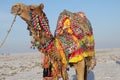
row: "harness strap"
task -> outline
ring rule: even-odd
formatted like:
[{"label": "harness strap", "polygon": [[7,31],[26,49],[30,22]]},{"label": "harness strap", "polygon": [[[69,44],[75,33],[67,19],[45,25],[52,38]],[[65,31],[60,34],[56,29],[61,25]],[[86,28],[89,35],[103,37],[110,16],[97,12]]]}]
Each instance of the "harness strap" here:
[{"label": "harness strap", "polygon": [[11,25],[8,31],[7,32],[6,36],[4,37],[3,41],[0,45],[0,48],[3,46],[11,30],[16,19],[17,15],[16,13],[15,16]]}]

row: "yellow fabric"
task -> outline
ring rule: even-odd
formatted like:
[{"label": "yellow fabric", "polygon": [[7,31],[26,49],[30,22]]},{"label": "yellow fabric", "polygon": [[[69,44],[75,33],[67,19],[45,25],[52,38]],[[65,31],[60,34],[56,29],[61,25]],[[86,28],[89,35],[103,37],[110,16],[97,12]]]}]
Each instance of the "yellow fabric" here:
[{"label": "yellow fabric", "polygon": [[94,41],[94,36],[92,36],[94,35],[90,36],[90,41]]},{"label": "yellow fabric", "polygon": [[69,27],[68,29],[68,33],[72,34],[73,32]]},{"label": "yellow fabric", "polygon": [[69,63],[75,63],[82,60],[86,57],[88,56],[87,53],[85,53],[85,52],[81,54],[76,56],[69,59]]},{"label": "yellow fabric", "polygon": [[95,40],[94,39],[93,35],[89,36],[86,36],[86,39],[91,42]]},{"label": "yellow fabric", "polygon": [[[76,56],[69,59],[69,63],[75,63],[82,60],[83,59],[88,56],[94,56],[94,51],[87,51],[89,52],[85,52],[81,54]],[[59,40],[57,38],[55,39],[56,41],[56,46],[58,50],[59,51],[62,58],[62,60],[63,64],[67,65],[67,62],[65,54],[62,48],[61,47]]]},{"label": "yellow fabric", "polygon": [[65,20],[63,25],[65,25],[63,27],[67,26],[66,27],[66,28],[70,27],[70,23],[71,25],[70,20],[71,19],[67,19]]},{"label": "yellow fabric", "polygon": [[93,51],[89,51],[88,56],[95,56],[95,52]]},{"label": "yellow fabric", "polygon": [[[90,36],[86,36],[87,41],[89,41],[89,43],[85,45],[89,46],[94,45],[94,36],[92,35]],[[95,54],[94,50],[88,50],[87,53],[88,51],[88,56],[95,56]]]},{"label": "yellow fabric", "polygon": [[69,63],[75,63],[82,60],[86,57],[90,56],[94,56],[94,52],[93,51],[89,52],[91,51],[87,52],[85,52],[81,54],[76,56],[69,59]]},{"label": "yellow fabric", "polygon": [[73,32],[70,28],[71,22],[70,24],[70,19],[66,19],[63,24],[63,29],[67,29],[66,28],[68,29],[68,33],[72,34]]},{"label": "yellow fabric", "polygon": [[62,48],[58,39],[56,38],[55,40],[56,46],[58,50],[59,51],[62,58],[62,60],[63,64],[67,65],[66,57],[64,52]]},{"label": "yellow fabric", "polygon": [[[75,56],[76,57],[70,57],[69,61],[67,62],[71,63],[75,63],[84,59],[85,57],[90,56],[94,56],[94,51],[89,51],[85,52],[84,50],[84,52],[80,54]],[[79,38],[75,37],[77,36],[71,35],[73,38],[76,43],[77,41],[78,46],[79,46],[86,42],[86,40],[89,41],[87,46],[91,46],[89,45],[93,43],[94,39],[93,35],[91,36],[84,36],[84,38],[80,40],[77,39]],[[56,38],[56,46],[58,50],[59,51],[62,58],[62,61],[66,66],[67,64],[66,56],[61,45],[60,44],[59,40]],[[70,24],[70,19],[69,18],[65,20],[63,24],[63,29],[61,32],[62,35],[64,29],[66,29],[67,27],[68,33],[73,34],[73,32],[70,27],[71,23]],[[89,44],[89,43],[90,43],[90,44]]]}]

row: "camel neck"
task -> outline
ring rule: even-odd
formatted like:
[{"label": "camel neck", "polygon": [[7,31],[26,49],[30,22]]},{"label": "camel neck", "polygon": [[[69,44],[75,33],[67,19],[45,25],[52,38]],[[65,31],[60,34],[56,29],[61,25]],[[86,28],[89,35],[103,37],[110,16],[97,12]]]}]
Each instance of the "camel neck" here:
[{"label": "camel neck", "polygon": [[47,18],[44,12],[42,17],[38,15],[37,15],[32,11],[30,11],[30,26],[28,23],[28,29],[30,33],[31,38],[32,36],[32,42],[31,40],[32,46],[32,48],[36,48],[36,47],[43,52],[49,51],[47,50],[49,49],[53,46],[54,38],[50,30],[49,23]]}]

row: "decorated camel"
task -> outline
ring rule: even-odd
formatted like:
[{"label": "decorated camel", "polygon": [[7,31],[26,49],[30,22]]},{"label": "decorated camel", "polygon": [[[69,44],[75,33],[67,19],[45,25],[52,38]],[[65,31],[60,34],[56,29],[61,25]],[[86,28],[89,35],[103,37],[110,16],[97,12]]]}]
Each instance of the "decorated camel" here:
[{"label": "decorated camel", "polygon": [[21,17],[28,25],[27,29],[28,29],[32,38],[31,42],[32,46],[32,48],[36,48],[41,52],[44,54],[43,67],[43,80],[58,80],[59,78],[63,78],[63,80],[69,80],[68,77],[67,71],[68,69],[68,65],[73,66],[75,67],[77,80],[87,80],[87,78],[88,70],[93,69],[96,63],[95,59],[94,46],[94,39],[91,25],[89,21],[83,12],[73,13],[69,11],[65,10],[62,12],[61,12],[59,17],[58,18],[56,29],[54,35],[54,37],[52,34],[50,30],[49,23],[45,13],[43,11],[44,6],[43,4],[37,5],[27,5],[20,3],[16,3],[18,4],[13,5],[11,11],[12,14],[15,14]]}]

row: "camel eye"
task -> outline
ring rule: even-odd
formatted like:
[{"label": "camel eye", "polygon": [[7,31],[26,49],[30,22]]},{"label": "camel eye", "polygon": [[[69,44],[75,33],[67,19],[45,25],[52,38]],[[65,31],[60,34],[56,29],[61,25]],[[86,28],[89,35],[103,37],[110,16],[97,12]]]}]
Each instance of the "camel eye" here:
[{"label": "camel eye", "polygon": [[17,5],[15,5],[14,8],[17,8]]}]

